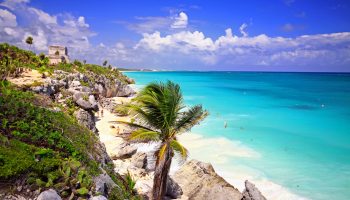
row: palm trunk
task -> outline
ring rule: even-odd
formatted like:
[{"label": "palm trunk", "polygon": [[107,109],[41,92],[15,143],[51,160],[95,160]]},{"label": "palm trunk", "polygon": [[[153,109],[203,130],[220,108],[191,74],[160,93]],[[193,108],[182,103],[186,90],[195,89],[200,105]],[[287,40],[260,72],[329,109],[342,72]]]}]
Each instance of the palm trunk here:
[{"label": "palm trunk", "polygon": [[168,174],[171,164],[173,154],[171,149],[169,148],[168,147],[167,151],[164,156],[164,160],[159,162],[159,160],[157,160],[158,165],[156,165],[155,173],[154,175],[154,179],[152,199],[155,200],[162,200],[165,195],[166,191],[167,182]]}]

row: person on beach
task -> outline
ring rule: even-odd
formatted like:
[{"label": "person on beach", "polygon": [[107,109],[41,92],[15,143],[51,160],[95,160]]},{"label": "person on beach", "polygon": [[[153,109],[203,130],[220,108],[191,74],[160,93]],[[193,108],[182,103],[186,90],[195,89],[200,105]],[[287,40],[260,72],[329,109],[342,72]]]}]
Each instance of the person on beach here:
[{"label": "person on beach", "polygon": [[103,109],[101,109],[101,117],[103,117]]}]

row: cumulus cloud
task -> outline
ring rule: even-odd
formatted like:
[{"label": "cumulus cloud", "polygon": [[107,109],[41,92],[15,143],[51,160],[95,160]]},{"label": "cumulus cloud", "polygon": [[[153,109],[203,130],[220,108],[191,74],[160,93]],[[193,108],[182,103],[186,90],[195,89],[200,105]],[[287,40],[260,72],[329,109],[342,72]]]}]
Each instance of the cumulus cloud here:
[{"label": "cumulus cloud", "polygon": [[0,9],[0,27],[13,27],[17,26],[16,16],[7,10],[3,9]]},{"label": "cumulus cloud", "polygon": [[225,35],[221,36],[214,40],[204,35],[204,33],[196,31],[192,32],[184,31],[178,33],[161,36],[159,32],[151,34],[144,34],[142,38],[135,47],[137,49],[144,49],[155,52],[160,58],[164,55],[175,54],[185,60],[190,58],[191,60],[195,59],[203,65],[229,65],[233,66],[254,65],[254,66],[261,65],[279,66],[284,65],[294,66],[321,65],[338,65],[350,64],[347,58],[350,56],[350,33],[347,32],[341,33],[310,35],[305,35],[294,38],[278,37],[270,37],[264,34],[251,37],[244,35],[241,37],[233,34],[230,28],[225,31]]},{"label": "cumulus cloud", "polygon": [[241,34],[245,37],[249,36],[248,35],[247,31],[246,33],[246,28],[249,26],[245,23],[243,23],[240,27],[239,29]]},{"label": "cumulus cloud", "polygon": [[183,29],[187,28],[188,24],[188,17],[186,13],[182,12],[178,14],[174,15],[172,14],[168,16],[150,16],[142,17],[138,16],[134,18],[134,22],[118,20],[116,23],[119,24],[126,26],[126,28],[132,31],[134,31],[140,34],[149,33],[153,33],[156,31],[163,31],[167,32],[172,31],[179,29]]},{"label": "cumulus cloud", "polygon": [[282,66],[294,66],[295,70],[307,68],[311,71],[317,71],[320,66],[334,66],[333,70],[350,71],[350,32],[324,34],[306,35],[295,37],[273,37],[263,34],[252,36],[247,33],[247,24],[243,23],[238,29],[237,33],[234,33],[232,28],[227,28],[223,34],[216,38],[209,37],[203,31],[191,31],[187,28],[188,24],[188,15],[180,13],[176,16],[138,18],[142,22],[132,27],[142,35],[140,39],[126,43],[118,42],[111,44],[106,44],[91,45],[90,38],[95,35],[84,16],[75,16],[66,13],[50,14],[44,11],[29,6],[28,1],[21,0],[1,2],[0,17],[0,42],[6,42],[26,48],[25,38],[31,35],[34,39],[34,49],[38,51],[46,51],[48,45],[55,44],[66,45],[69,49],[71,58],[75,58],[101,64],[105,59],[116,66],[127,67],[173,69],[204,69],[208,70],[223,69],[234,69],[234,67],[258,66],[268,66],[278,68]]},{"label": "cumulus cloud", "polygon": [[[26,48],[25,37],[32,36],[34,40],[33,47],[35,51],[46,51],[48,46],[49,45],[58,44],[67,46],[73,49],[73,51],[79,51],[90,47],[89,38],[95,34],[89,29],[89,24],[86,23],[84,16],[75,17],[70,14],[64,13],[65,14],[59,13],[55,15],[50,14],[42,10],[29,6],[29,0],[7,0],[0,4],[0,5],[6,9],[0,9],[0,42],[7,42]],[[17,18],[21,18],[22,23],[18,23]]]},{"label": "cumulus cloud", "polygon": [[182,12],[181,11],[177,17],[175,17],[175,20],[171,26],[171,28],[175,29],[182,28],[186,28],[188,24],[188,17],[186,13]]},{"label": "cumulus cloud", "polygon": [[30,7],[29,6],[28,11],[34,13],[37,17],[37,19],[41,22],[45,24],[57,24],[57,18],[56,16],[52,16],[45,12],[41,10],[34,8]]}]

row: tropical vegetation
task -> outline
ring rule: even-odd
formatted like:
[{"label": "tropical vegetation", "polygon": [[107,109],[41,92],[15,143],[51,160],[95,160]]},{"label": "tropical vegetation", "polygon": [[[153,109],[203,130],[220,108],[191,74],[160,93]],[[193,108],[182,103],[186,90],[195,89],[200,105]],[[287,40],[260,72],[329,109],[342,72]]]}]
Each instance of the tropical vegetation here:
[{"label": "tropical vegetation", "polygon": [[138,93],[138,95],[132,100],[131,104],[125,105],[130,115],[134,118],[133,122],[117,121],[121,123],[125,123],[137,128],[136,130],[132,132],[128,139],[131,141],[140,142],[158,142],[159,146],[155,152],[156,162],[152,196],[153,200],[161,200],[165,196],[168,175],[174,153],[178,153],[184,162],[188,155],[187,149],[178,141],[178,135],[188,131],[194,126],[199,123],[208,115],[207,111],[203,109],[201,105],[196,105],[189,108],[185,107],[182,94],[179,85],[169,81],[165,83],[152,83],[148,85]]},{"label": "tropical vegetation", "polygon": [[52,74],[54,70],[60,70],[68,72],[79,72],[88,75],[90,71],[96,74],[103,75],[112,81],[116,79],[120,80],[125,83],[131,81],[116,68],[109,68],[98,65],[92,64],[86,64],[86,61],[82,62],[75,60],[71,63],[62,63],[55,65],[49,65],[49,59],[43,54],[37,55],[31,51],[24,50],[6,43],[0,43],[0,80],[4,80],[10,76],[17,76],[25,69],[35,69],[43,73]]},{"label": "tropical vegetation", "polygon": [[[65,199],[70,197],[86,199],[89,195],[87,191],[94,191],[93,178],[100,174],[107,172],[117,185],[109,194],[108,199],[139,199],[133,190],[134,182],[130,176],[122,177],[114,171],[114,167],[112,162],[102,164],[99,159],[102,153],[100,148],[96,148],[96,144],[99,144],[99,139],[95,134],[85,127],[81,126],[71,114],[77,109],[72,102],[68,109],[57,111],[58,103],[53,102],[50,97],[23,90],[23,88],[19,88],[7,81],[9,77],[18,76],[24,70],[36,69],[40,72],[49,74],[58,69],[69,72],[77,72],[104,75],[108,78],[126,81],[125,77],[117,70],[90,64],[83,64],[77,60],[70,64],[62,64],[54,66],[49,65],[48,58],[43,54],[37,54],[5,43],[0,45],[0,173],[0,193],[15,191],[18,183],[23,187],[41,191],[48,188],[53,188],[59,191],[59,195]],[[36,81],[33,85],[39,85],[43,83]]]}]

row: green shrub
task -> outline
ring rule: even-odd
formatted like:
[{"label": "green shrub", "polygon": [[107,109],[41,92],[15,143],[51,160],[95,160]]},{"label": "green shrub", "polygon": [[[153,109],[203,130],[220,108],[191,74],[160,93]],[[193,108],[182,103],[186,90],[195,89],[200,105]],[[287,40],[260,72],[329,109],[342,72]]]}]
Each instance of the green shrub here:
[{"label": "green shrub", "polygon": [[128,109],[124,106],[119,105],[115,107],[114,111],[120,116],[124,116],[128,115]]}]

